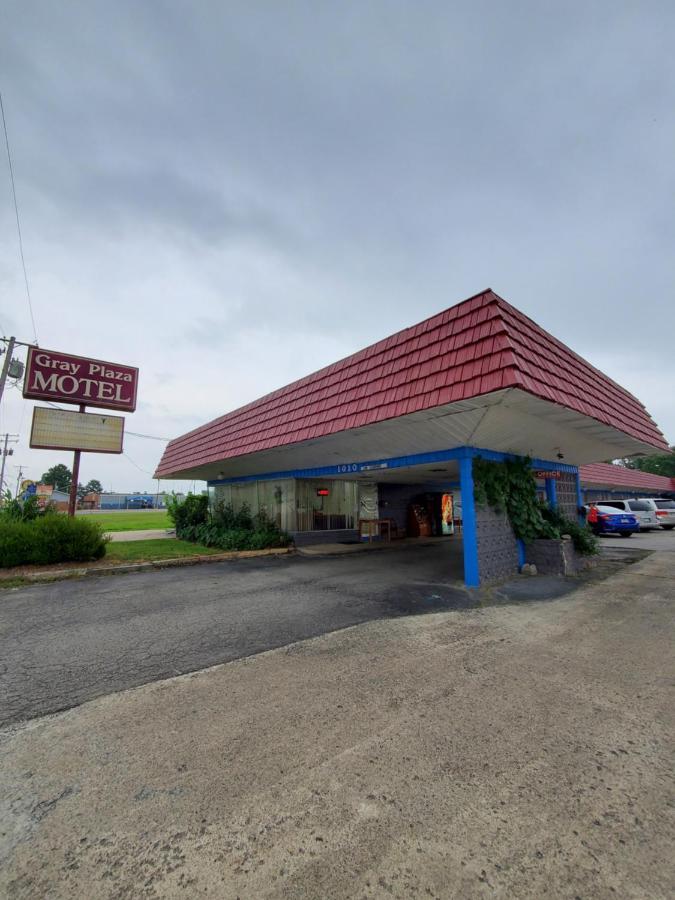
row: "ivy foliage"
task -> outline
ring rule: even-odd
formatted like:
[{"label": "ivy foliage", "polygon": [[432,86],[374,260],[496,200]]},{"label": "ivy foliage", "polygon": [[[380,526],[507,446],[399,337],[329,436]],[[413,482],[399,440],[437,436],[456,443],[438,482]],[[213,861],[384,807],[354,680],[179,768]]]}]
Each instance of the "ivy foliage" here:
[{"label": "ivy foliage", "polygon": [[540,537],[553,537],[542,515],[536,492],[536,483],[532,474],[530,458],[524,457],[509,459],[502,463],[488,461],[479,457],[474,460],[473,466],[475,498],[479,505],[489,505],[498,512],[506,512],[516,536],[528,543]]},{"label": "ivy foliage", "polygon": [[478,457],[473,460],[474,490],[475,500],[478,505],[489,505],[498,512],[506,512],[516,537],[528,544],[538,538],[559,538],[564,534],[570,534],[578,552],[589,555],[597,552],[597,541],[589,529],[564,516],[559,510],[552,510],[545,504],[541,504],[537,497],[536,484],[529,457],[516,457],[501,463],[488,461]]}]

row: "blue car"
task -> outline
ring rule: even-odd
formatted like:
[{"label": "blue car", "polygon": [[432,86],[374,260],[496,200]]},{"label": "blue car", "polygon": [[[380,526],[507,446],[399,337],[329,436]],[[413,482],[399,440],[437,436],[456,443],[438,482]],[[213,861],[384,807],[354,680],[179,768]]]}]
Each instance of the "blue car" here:
[{"label": "blue car", "polygon": [[590,507],[586,506],[587,522],[594,534],[598,535],[603,534],[617,534],[623,537],[629,537],[634,533],[639,531],[639,521],[635,515],[617,511],[617,508],[597,504],[597,521],[593,521],[589,517]]}]

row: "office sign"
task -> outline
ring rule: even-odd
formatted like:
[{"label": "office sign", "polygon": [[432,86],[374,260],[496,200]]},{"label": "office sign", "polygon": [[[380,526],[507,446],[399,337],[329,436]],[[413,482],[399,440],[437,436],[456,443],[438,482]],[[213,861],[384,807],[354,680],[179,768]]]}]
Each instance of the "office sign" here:
[{"label": "office sign", "polygon": [[563,473],[557,470],[536,470],[533,472],[535,479],[552,479],[557,480],[561,478]]},{"label": "office sign", "polygon": [[34,407],[30,442],[30,448],[58,450],[76,450],[92,452],[121,454],[123,446],[124,418],[103,413],[85,413],[41,407]]},{"label": "office sign", "polygon": [[23,390],[23,397],[29,399],[46,400],[121,410],[131,412],[135,411],[138,380],[138,368],[33,347],[29,347]]}]

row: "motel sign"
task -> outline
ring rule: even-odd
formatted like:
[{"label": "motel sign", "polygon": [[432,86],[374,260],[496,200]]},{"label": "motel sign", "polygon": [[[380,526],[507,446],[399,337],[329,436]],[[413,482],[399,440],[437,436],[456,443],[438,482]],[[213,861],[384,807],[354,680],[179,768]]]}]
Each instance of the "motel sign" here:
[{"label": "motel sign", "polygon": [[24,398],[78,404],[133,412],[136,407],[138,368],[31,347],[28,354],[23,392]]}]

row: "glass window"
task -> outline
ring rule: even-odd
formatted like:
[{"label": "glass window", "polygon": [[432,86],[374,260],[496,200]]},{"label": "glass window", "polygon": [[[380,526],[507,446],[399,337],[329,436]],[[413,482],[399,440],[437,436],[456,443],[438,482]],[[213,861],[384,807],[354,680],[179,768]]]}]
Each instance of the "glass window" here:
[{"label": "glass window", "polygon": [[298,531],[308,531],[342,529],[352,529],[357,527],[357,482],[330,479],[320,480],[303,480],[296,480],[296,510]]},{"label": "glass window", "polygon": [[210,502],[219,502],[232,505],[235,511],[238,511],[247,504],[253,516],[263,512],[274,521],[281,530],[291,531],[295,530],[295,495],[293,478],[275,480],[246,482],[218,485],[209,490]]},{"label": "glass window", "polygon": [[629,501],[628,505],[631,511],[648,511],[652,508],[648,504],[642,501]]},{"label": "glass window", "polygon": [[625,510],[625,505],[623,501],[614,501],[604,500],[600,501],[602,505],[615,508],[621,510]]},{"label": "glass window", "polygon": [[675,510],[675,501],[671,500],[655,500],[655,504],[658,509],[671,510],[669,509]]}]

